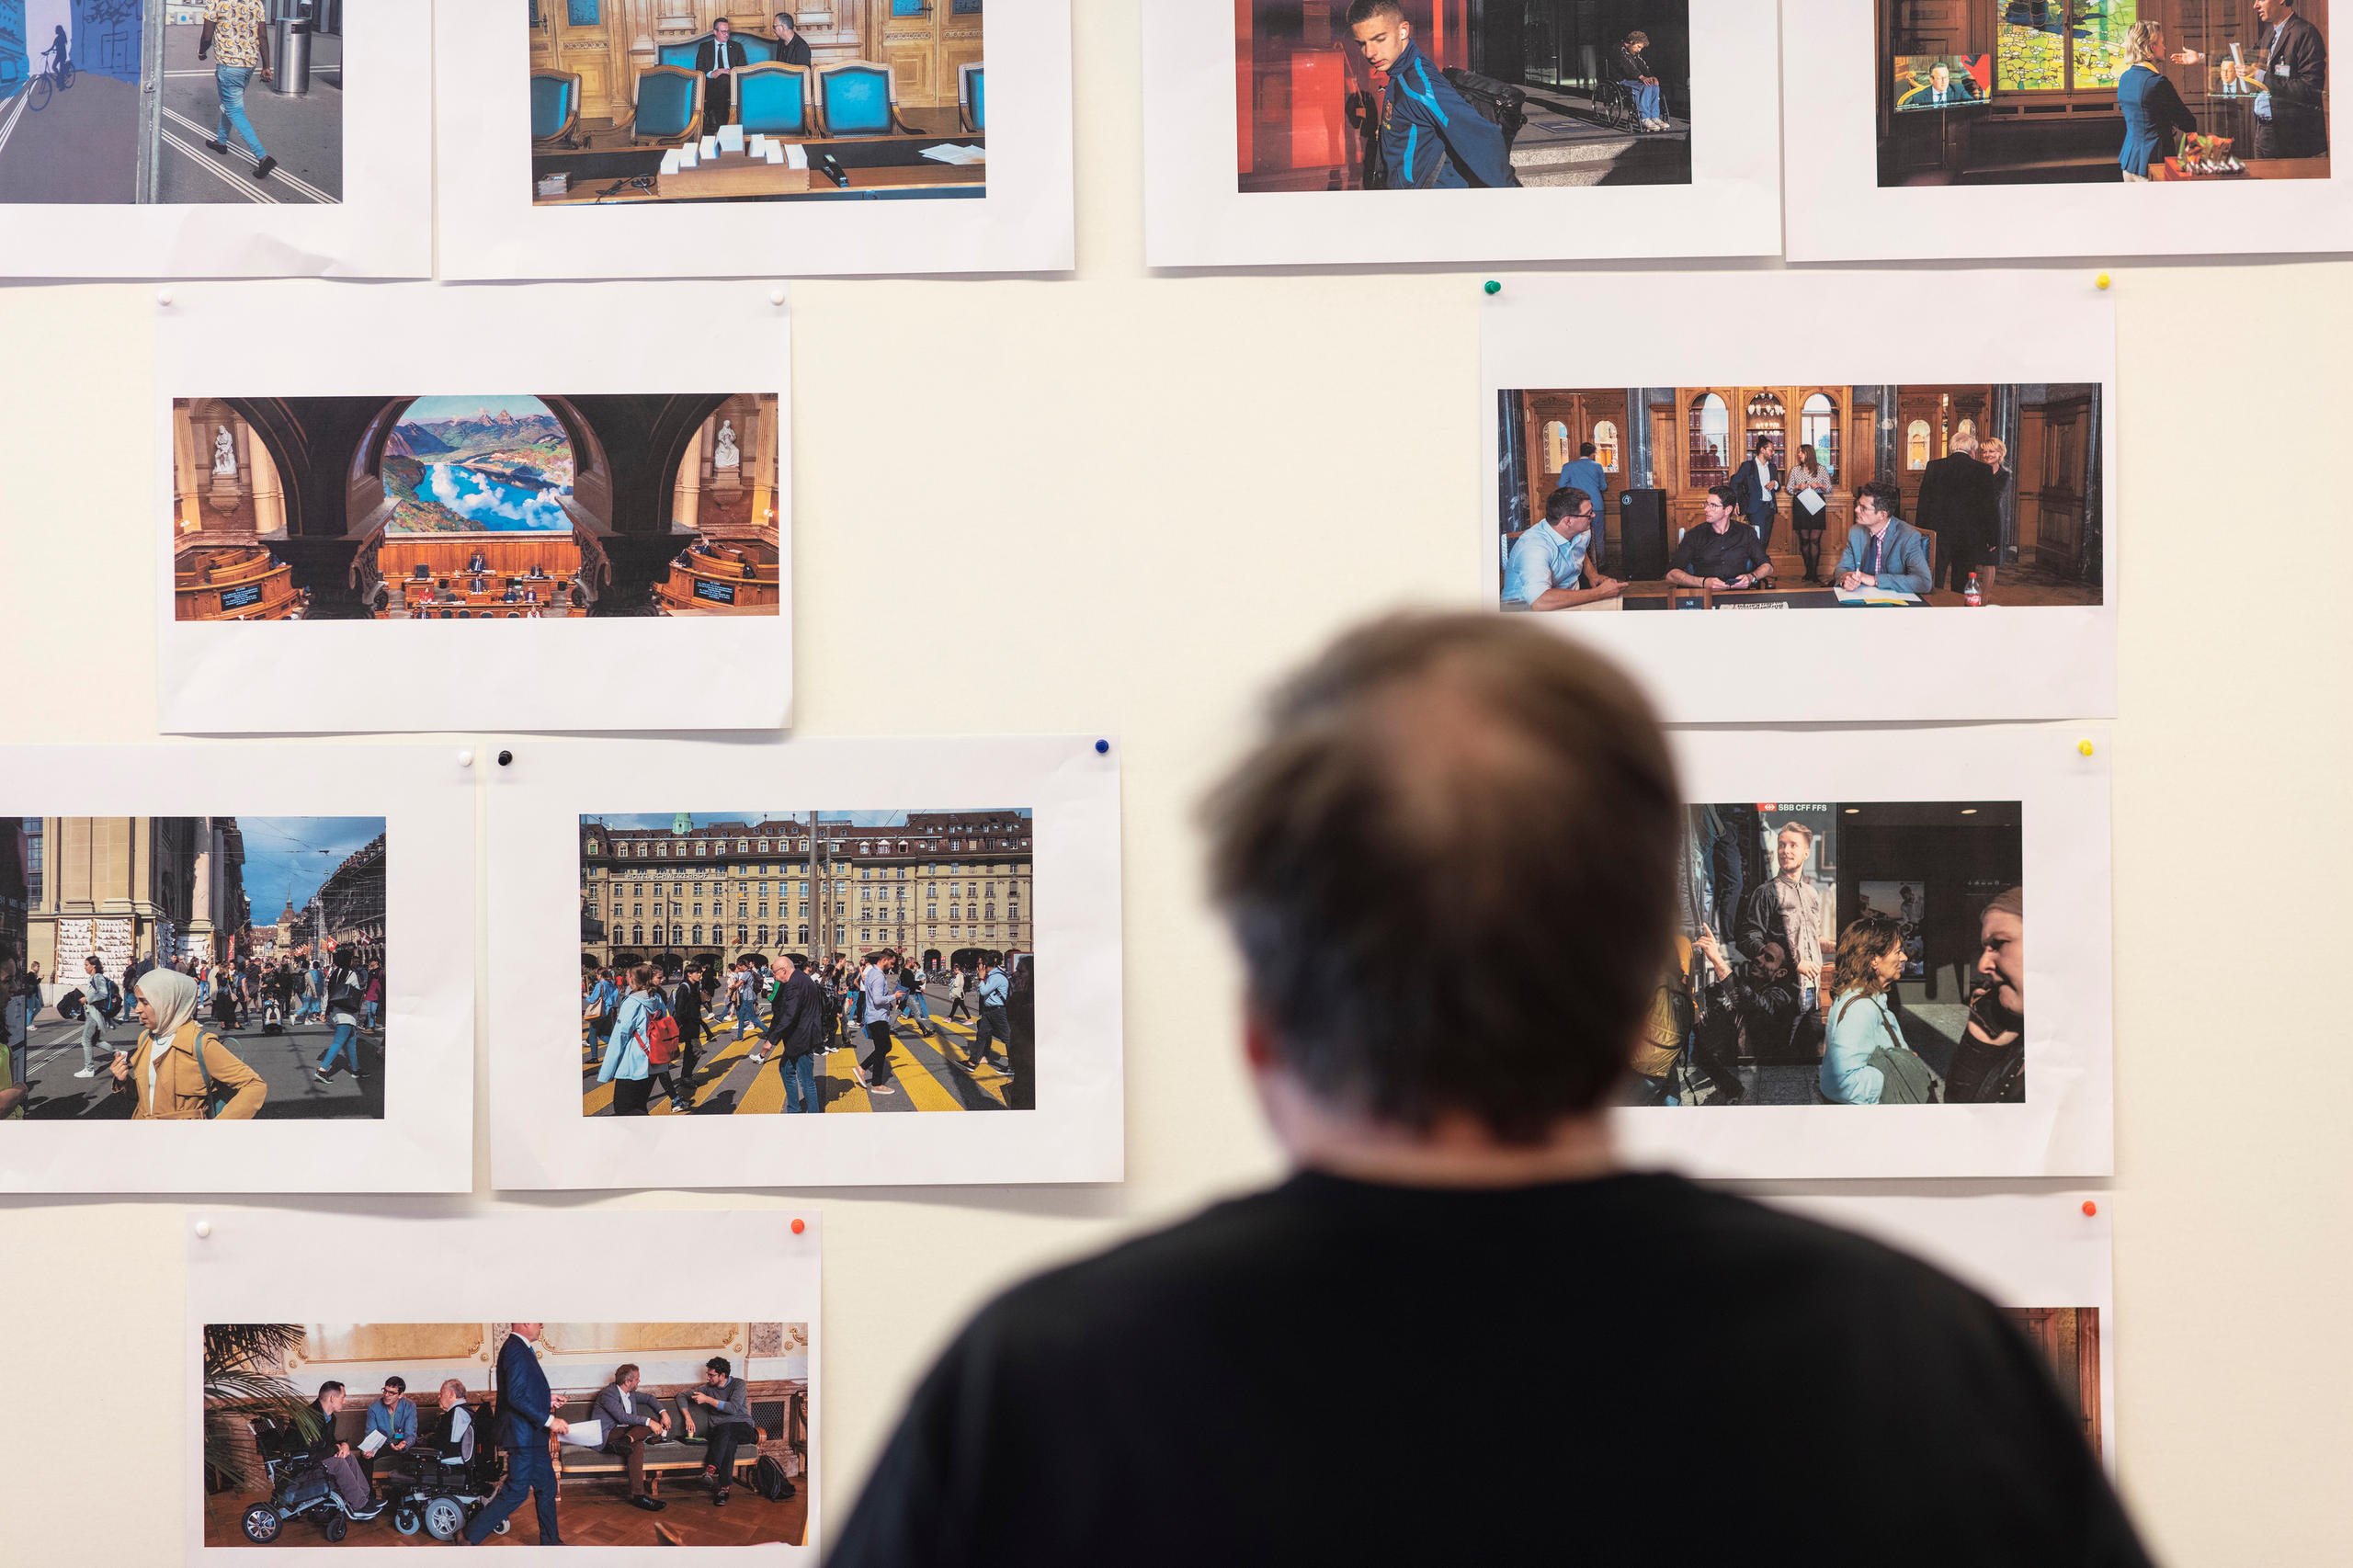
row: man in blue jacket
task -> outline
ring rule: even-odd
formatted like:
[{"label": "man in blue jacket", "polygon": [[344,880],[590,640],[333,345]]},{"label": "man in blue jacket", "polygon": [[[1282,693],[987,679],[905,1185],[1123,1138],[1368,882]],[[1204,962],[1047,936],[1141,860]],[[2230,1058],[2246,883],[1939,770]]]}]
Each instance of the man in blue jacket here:
[{"label": "man in blue jacket", "polygon": [[521,1506],[527,1494],[533,1496],[541,1545],[561,1546],[556,1505],[557,1481],[547,1440],[550,1432],[560,1437],[570,1429],[566,1421],[554,1415],[551,1389],[530,1347],[544,1325],[538,1323],[515,1323],[498,1355],[496,1365],[498,1386],[494,1437],[506,1455],[506,1480],[463,1533],[468,1544],[478,1545]]},{"label": "man in blue jacket", "polygon": [[1388,76],[1381,114],[1379,188],[1395,189],[1506,187],[1514,184],[1508,151],[1501,131],[1472,106],[1413,41],[1412,28],[1397,0],[1354,0],[1349,11],[1351,31],[1368,65]]}]

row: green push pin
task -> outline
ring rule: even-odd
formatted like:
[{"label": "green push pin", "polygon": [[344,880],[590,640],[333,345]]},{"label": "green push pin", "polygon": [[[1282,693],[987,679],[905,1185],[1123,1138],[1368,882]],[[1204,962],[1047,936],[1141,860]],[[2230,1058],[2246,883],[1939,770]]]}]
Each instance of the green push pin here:
[{"label": "green push pin", "polygon": [[1484,284],[1484,290],[1488,295],[1493,296],[1500,293],[1503,286],[1499,280],[1490,279]]}]

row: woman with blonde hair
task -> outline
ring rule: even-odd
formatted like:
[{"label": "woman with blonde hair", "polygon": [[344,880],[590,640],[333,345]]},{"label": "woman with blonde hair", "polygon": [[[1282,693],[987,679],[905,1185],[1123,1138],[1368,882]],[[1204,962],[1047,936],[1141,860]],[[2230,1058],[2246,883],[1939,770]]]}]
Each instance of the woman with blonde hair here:
[{"label": "woman with blonde hair", "polygon": [[2199,123],[2160,66],[2165,57],[2162,29],[2154,20],[2137,21],[2125,35],[2117,85],[2118,102],[2126,124],[2120,161],[2125,182],[2147,182],[2153,162],[2161,165],[2172,136],[2199,131]]},{"label": "woman with blonde hair", "polygon": [[[253,1119],[266,1100],[267,1087],[260,1076],[196,1022],[197,984],[193,979],[174,970],[153,969],[136,982],[137,1017],[143,1028],[131,1052],[116,1052],[110,1070],[117,1093],[133,1096],[132,1119]],[[227,1096],[216,1108],[212,1101]]]},{"label": "woman with blonde hair", "polygon": [[1986,499],[1987,527],[1982,544],[1981,560],[1972,568],[1979,578],[1981,596],[1989,599],[1994,590],[2000,559],[2000,517],[2001,497],[2012,476],[2005,467],[2008,448],[2001,438],[1989,437],[1979,441],[1973,456],[1989,470],[1990,481]]},{"label": "woman with blonde hair", "polygon": [[1845,927],[1836,945],[1825,1047],[1818,1075],[1818,1091],[1827,1103],[1854,1105],[1931,1103],[1941,1097],[1941,1083],[1906,1043],[1888,997],[1907,960],[1901,922],[1895,915],[1873,912],[1859,916]]}]

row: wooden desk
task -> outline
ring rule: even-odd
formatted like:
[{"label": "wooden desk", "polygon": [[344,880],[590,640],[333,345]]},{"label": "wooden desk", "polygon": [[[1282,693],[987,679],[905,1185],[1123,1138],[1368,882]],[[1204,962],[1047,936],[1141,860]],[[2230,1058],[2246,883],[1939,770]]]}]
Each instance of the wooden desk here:
[{"label": "wooden desk", "polygon": [[2225,183],[2244,179],[2274,180],[2325,179],[2331,177],[2331,158],[2326,155],[2299,159],[2242,159],[2246,168],[2245,175],[2197,176],[2182,174],[2170,158],[2163,165],[2151,165],[2152,182]]},{"label": "wooden desk", "polygon": [[1682,608],[1733,609],[1743,608],[1784,608],[1795,609],[1841,608],[1927,608],[1925,604],[1885,606],[1841,603],[1833,589],[1801,584],[1786,586],[1716,591],[1674,585],[1660,579],[1628,583],[1623,598],[1629,610],[1658,610]]},{"label": "wooden desk", "polygon": [[[946,145],[985,145],[984,136],[928,136],[791,141],[805,149],[813,163],[830,153],[841,166],[849,184],[839,187],[822,173],[725,153],[674,174],[661,175],[662,150],[602,148],[534,154],[534,205],[594,205],[662,201],[851,199],[879,191],[956,190],[986,185],[986,164],[951,165],[922,156],[928,148]],[[556,171],[573,173],[572,188],[563,197],[538,196],[536,180]]]}]

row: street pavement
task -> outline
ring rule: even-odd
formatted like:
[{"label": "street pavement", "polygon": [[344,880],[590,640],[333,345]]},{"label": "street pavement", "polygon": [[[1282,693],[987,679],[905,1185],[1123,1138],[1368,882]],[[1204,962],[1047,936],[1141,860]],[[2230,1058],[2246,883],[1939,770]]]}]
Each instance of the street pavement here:
[{"label": "street pavement", "polygon": [[[971,1019],[946,1020],[949,1005],[942,987],[927,987],[937,1037],[926,1037],[915,1021],[895,1024],[890,1059],[896,1094],[876,1096],[858,1085],[851,1063],[870,1060],[871,1043],[859,1029],[855,1051],[838,1046],[821,1054],[817,1087],[821,1109],[826,1113],[1004,1110],[1009,1076],[992,1063],[969,1075],[949,1064],[948,1051],[970,1059],[974,1031]],[[713,1035],[698,1063],[690,1114],[777,1114],[784,1111],[785,1093],[781,1064],[774,1056],[755,1067],[748,1057],[763,1044],[758,1034],[742,1035],[733,1017],[722,1022],[712,1017]],[[584,1115],[611,1115],[612,1086],[597,1083],[597,1048],[593,1040],[583,1040]],[[675,1115],[665,1102],[656,1098],[651,1115]],[[1007,1047],[997,1040],[991,1050],[1001,1062]]]},{"label": "street pavement", "polygon": [[[274,1036],[263,1034],[257,1023],[239,1031],[222,1031],[208,1019],[199,1020],[208,1031],[219,1034],[225,1047],[262,1076],[269,1091],[257,1119],[382,1119],[382,1033],[363,1031],[360,1037],[361,1078],[355,1082],[341,1058],[331,1084],[319,1085],[313,1073],[332,1040],[333,1028],[308,1024]],[[80,1021],[60,1021],[46,1012],[28,1035],[28,1076],[33,1089],[27,1113],[31,1119],[130,1119],[131,1097],[112,1094],[112,1080],[101,1058],[97,1078],[75,1078],[81,1064]],[[127,1019],[105,1031],[115,1049],[130,1051],[141,1032],[136,1022]]]},{"label": "street pavement", "polygon": [[[308,94],[284,97],[256,77],[246,93],[247,116],[279,166],[266,182],[255,179],[258,160],[239,142],[224,155],[204,146],[219,127],[219,103],[213,62],[195,58],[200,28],[177,26],[166,28],[166,62],[160,131],[157,198],[162,203],[334,203],[343,199],[341,40],[315,37]],[[0,102],[0,204],[45,203],[126,204],[135,201],[140,134],[138,86],[85,71],[36,113],[28,87]]]},{"label": "street pavement", "polygon": [[165,203],[330,203],[341,201],[343,190],[342,40],[330,36],[313,37],[309,90],[303,97],[282,97],[256,75],[246,91],[246,111],[265,147],[280,164],[266,182],[254,179],[258,162],[240,140],[231,137],[229,153],[214,153],[205,145],[220,126],[214,62],[197,59],[198,26],[166,28],[165,69],[157,199]]}]

